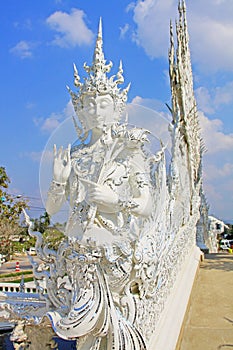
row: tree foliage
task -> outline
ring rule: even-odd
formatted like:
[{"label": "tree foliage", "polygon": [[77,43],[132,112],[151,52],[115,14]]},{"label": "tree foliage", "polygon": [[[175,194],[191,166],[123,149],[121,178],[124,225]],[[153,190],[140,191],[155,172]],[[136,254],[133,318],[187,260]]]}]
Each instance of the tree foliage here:
[{"label": "tree foliage", "polygon": [[45,244],[51,249],[57,250],[60,244],[65,238],[65,236],[63,232],[55,227],[50,227],[44,232],[43,236],[44,244]]},{"label": "tree foliage", "polygon": [[57,250],[60,244],[65,238],[63,231],[64,228],[63,225],[56,224],[55,226],[50,226],[50,218],[49,214],[45,211],[39,218],[33,219],[32,218],[33,224],[33,229],[34,231],[38,231],[43,234],[43,246],[47,246],[50,250],[51,249]]},{"label": "tree foliage", "polygon": [[12,254],[12,241],[14,236],[20,233],[23,230],[20,226],[20,216],[23,209],[28,207],[27,202],[22,196],[15,196],[8,193],[8,188],[10,183],[10,179],[8,176],[4,167],[0,167],[0,253],[6,255]]},{"label": "tree foliage", "polygon": [[[22,227],[20,224],[20,217],[23,209],[28,208],[27,201],[21,196],[16,196],[9,194],[8,189],[10,182],[11,182],[4,167],[0,167],[0,253],[8,256],[13,254],[14,250],[18,252],[24,251],[35,245],[35,238],[28,235],[27,227]],[[44,242],[50,249],[57,249],[60,243],[65,238],[61,228],[50,227],[50,217],[46,211],[39,218],[33,219],[33,230],[41,232],[43,234]]]},{"label": "tree foliage", "polygon": [[34,225],[33,229],[34,231],[38,231],[42,233],[44,233],[47,228],[49,227],[50,223],[50,217],[49,215],[45,210],[44,214],[40,215],[41,216],[37,219],[33,219],[33,223]]}]

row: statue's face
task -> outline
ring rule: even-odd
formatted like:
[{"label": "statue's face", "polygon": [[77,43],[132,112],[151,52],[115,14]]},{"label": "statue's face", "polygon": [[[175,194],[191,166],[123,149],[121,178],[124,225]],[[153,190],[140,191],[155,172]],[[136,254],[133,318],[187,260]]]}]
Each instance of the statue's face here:
[{"label": "statue's face", "polygon": [[86,130],[90,130],[94,128],[98,128],[102,129],[104,124],[110,124],[114,122],[114,102],[112,98],[109,94],[105,94],[107,95],[88,96],[88,95],[84,97],[83,102],[83,111],[82,109],[84,124],[85,122],[85,126],[84,126]]}]

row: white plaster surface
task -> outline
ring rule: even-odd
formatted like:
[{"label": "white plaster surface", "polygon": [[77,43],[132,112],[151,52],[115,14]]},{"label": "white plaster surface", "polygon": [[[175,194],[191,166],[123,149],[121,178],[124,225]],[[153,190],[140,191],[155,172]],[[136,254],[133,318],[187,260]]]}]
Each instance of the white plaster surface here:
[{"label": "white plaster surface", "polygon": [[176,283],[167,301],[159,322],[156,328],[156,332],[151,338],[148,348],[148,350],[175,350],[185,314],[194,281],[199,264],[202,253],[198,247],[195,245],[184,263],[182,268],[177,278]]}]

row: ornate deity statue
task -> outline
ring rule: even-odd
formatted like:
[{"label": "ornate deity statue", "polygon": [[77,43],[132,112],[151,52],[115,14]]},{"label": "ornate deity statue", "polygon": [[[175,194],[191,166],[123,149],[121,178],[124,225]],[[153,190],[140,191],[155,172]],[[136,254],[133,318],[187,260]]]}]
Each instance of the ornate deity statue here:
[{"label": "ornate deity statue", "polygon": [[[144,340],[134,324],[135,308],[130,309],[130,304],[134,304],[133,296],[140,293],[136,275],[137,250],[136,246],[140,238],[148,231],[153,213],[151,166],[152,162],[144,148],[148,131],[140,128],[129,128],[127,124],[121,121],[127,98],[128,87],[122,90],[117,86],[124,82],[121,63],[117,75],[108,78],[106,73],[110,71],[112,63],[106,64],[102,48],[102,30],[100,22],[92,66],[83,65],[88,75],[83,84],[74,66],[75,85],[79,90],[78,95],[69,89],[74,107],[81,125],[75,120],[75,124],[81,142],[76,146],[57,150],[54,145],[54,168],[53,179],[48,194],[46,209],[50,216],[57,212],[66,199],[70,204],[70,211],[65,233],[68,237],[67,244],[60,247],[59,255],[64,271],[57,275],[61,285],[67,279],[70,289],[64,290],[61,298],[59,286],[54,294],[55,305],[61,304],[61,309],[49,313],[56,333],[65,338],[79,338],[80,348],[82,343],[89,344],[90,349],[134,349],[145,349]],[[47,284],[48,293],[50,288]]]},{"label": "ornate deity statue", "polygon": [[111,63],[106,65],[102,49],[102,33],[100,25],[92,66],[83,66],[89,75],[84,84],[81,83],[75,66],[75,84],[79,89],[79,95],[70,91],[74,107],[82,126],[78,130],[79,136],[82,131],[84,135],[79,145],[65,150],[61,148],[57,151],[54,146],[54,171],[53,180],[48,195],[46,208],[48,213],[52,215],[59,210],[64,201],[69,199],[70,205],[70,214],[66,230],[66,234],[72,242],[78,241],[84,244],[90,241],[96,242],[97,246],[107,247],[124,242],[127,244],[138,237],[139,219],[148,217],[151,213],[151,196],[148,163],[142,149],[143,144],[146,140],[146,130],[135,128],[127,131],[126,125],[119,124],[127,98],[128,87],[122,91],[117,86],[123,82],[122,69],[121,64],[117,76],[108,78],[105,73],[110,71]]},{"label": "ornate deity statue", "polygon": [[[202,188],[201,159],[202,151],[196,105],[193,90],[185,5],[183,0],[179,5],[179,20],[177,24],[177,49],[174,48],[173,30],[171,25],[171,45],[169,55],[169,62],[172,99],[170,132],[172,143],[170,168],[166,167],[165,148],[161,141],[161,147],[156,154],[150,153],[145,146],[148,141],[148,130],[128,125],[124,112],[129,86],[123,89],[117,87],[124,82],[121,63],[117,75],[108,77],[113,63],[107,64],[103,54],[102,29],[100,23],[92,65],[83,64],[87,75],[82,84],[78,71],[74,66],[75,85],[78,89],[77,94],[69,90],[76,115],[74,122],[80,141],[73,146],[66,149],[54,147],[54,158],[53,177],[48,194],[46,208],[50,216],[57,212],[65,201],[70,202],[69,215],[65,231],[66,238],[60,245],[57,251],[48,250],[44,245],[42,235],[32,231],[32,224],[27,216],[29,233],[37,238],[36,245],[37,256],[44,262],[39,266],[34,264],[34,273],[41,296],[45,301],[46,306],[39,311],[33,306],[34,318],[41,319],[45,313],[50,318],[54,331],[63,339],[76,339],[78,350],[133,350],[154,349],[150,344],[169,295],[175,284],[179,272],[183,267],[187,258],[196,247],[196,228],[200,215],[200,207]],[[24,316],[30,317],[31,311],[25,309]],[[45,288],[39,281],[45,281]],[[12,302],[14,311],[18,311]],[[23,309],[19,308],[21,315]]]}]

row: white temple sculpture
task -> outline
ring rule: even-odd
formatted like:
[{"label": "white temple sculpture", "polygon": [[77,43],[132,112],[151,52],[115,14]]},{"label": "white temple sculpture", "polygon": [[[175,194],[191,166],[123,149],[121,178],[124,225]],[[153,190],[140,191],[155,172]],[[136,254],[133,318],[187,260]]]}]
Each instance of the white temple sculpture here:
[{"label": "white temple sculpture", "polygon": [[[196,103],[194,98],[185,5],[184,1],[179,3],[179,19],[176,26],[177,46],[175,53],[172,25],[169,61],[172,98],[170,131],[172,142],[171,161],[169,171],[166,170],[165,147],[161,146],[156,154],[149,153],[144,145],[148,142],[148,130],[130,126],[122,118],[127,99],[128,87],[120,90],[119,85],[124,83],[122,66],[121,62],[117,75],[108,76],[113,63],[106,63],[103,50],[101,21],[96,42],[92,65],[83,64],[87,75],[82,83],[76,66],[74,69],[74,83],[78,91],[74,92],[69,89],[76,116],[74,121],[79,138],[79,144],[73,147],[54,149],[54,164],[53,177],[48,194],[46,209],[50,216],[57,212],[65,201],[69,201],[70,210],[65,233],[67,237],[56,252],[43,248],[42,236],[32,231],[29,219],[29,233],[37,237],[36,250],[43,263],[43,267],[34,264],[34,274],[41,292],[41,296],[46,302],[46,310],[55,332],[64,339],[77,339],[77,349],[104,350],[137,350],[147,349],[151,338],[157,331],[157,325],[179,272],[196,243],[196,229],[199,218],[202,187],[201,163],[202,149]],[[44,278],[46,282],[46,289],[40,283]]]},{"label": "white temple sculpture", "polygon": [[225,224],[222,220],[217,219],[217,218],[210,215],[208,217],[208,232],[206,236],[203,238],[205,238],[205,242],[209,249],[209,252],[212,253],[218,253],[220,249],[220,248],[219,244],[221,240],[221,236],[224,232],[226,228],[227,231],[229,228],[229,226]]}]

